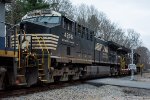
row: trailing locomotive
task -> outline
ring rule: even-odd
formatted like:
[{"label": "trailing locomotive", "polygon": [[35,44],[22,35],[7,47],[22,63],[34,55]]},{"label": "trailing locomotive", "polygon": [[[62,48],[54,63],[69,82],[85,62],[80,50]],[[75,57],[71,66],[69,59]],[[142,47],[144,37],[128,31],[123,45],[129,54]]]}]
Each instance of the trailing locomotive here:
[{"label": "trailing locomotive", "polygon": [[1,61],[3,61],[0,66],[0,88],[3,88],[9,86],[17,85],[21,85],[30,86],[39,82],[47,83],[51,83],[56,81],[60,81],[77,80],[85,78],[93,78],[97,77],[115,75],[128,74],[128,70],[127,66],[130,60],[129,59],[128,54],[130,50],[111,41],[105,41],[95,36],[94,31],[68,18],[64,15],[60,13],[54,11],[48,10],[38,10],[30,12],[23,17],[19,25],[15,27],[13,31],[8,31],[6,37],[6,43],[5,50],[1,51],[0,56]]}]

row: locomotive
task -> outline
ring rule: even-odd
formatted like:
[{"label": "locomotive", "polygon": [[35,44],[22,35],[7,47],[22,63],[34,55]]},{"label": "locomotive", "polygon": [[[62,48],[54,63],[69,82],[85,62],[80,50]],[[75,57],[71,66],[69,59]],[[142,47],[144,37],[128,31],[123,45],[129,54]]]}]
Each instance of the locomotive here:
[{"label": "locomotive", "polygon": [[[130,63],[129,55],[130,49],[124,47],[114,42],[110,41],[106,41],[98,37],[96,37],[94,31],[84,26],[79,24],[75,21],[72,20],[63,14],[58,12],[47,9],[37,10],[28,13],[23,17],[21,22],[12,28],[7,28],[5,39],[5,41],[3,41],[3,45],[0,51],[0,90],[6,87],[15,86],[29,86],[39,83],[37,82],[45,83],[49,83],[61,81],[77,80],[81,79],[90,78],[94,78],[104,76],[113,76],[117,75],[128,74],[129,72],[127,65]],[[138,63],[138,58],[134,56],[134,62]]]}]

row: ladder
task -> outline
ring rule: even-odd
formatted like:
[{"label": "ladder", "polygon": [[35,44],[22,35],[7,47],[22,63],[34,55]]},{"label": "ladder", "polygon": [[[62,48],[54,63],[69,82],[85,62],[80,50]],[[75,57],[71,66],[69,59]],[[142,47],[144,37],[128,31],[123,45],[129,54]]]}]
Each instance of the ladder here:
[{"label": "ladder", "polygon": [[[38,36],[34,34],[34,36],[35,36],[37,41],[39,42],[38,43],[41,48],[42,52],[42,59],[39,57],[37,57],[38,63],[38,73],[40,81],[47,83],[48,81],[46,77],[46,72],[45,67],[44,63],[45,65],[44,60],[45,56],[44,58],[45,53],[44,55],[44,50],[46,50],[48,54],[48,68],[50,68],[50,54],[48,49],[43,38],[41,37],[42,38],[38,39]],[[43,44],[42,44],[40,40],[42,40]],[[43,46],[44,44],[44,48]]]},{"label": "ladder", "polygon": [[[14,39],[15,37],[17,42],[18,40],[18,43],[17,43],[13,45],[15,46],[17,44],[18,46],[18,58],[16,58],[18,62],[17,67],[17,71],[16,80],[16,84],[19,85],[27,85],[26,81],[25,72],[25,67],[21,66],[21,49],[18,37],[19,35],[18,34],[17,27],[15,31],[16,37],[14,35]],[[24,34],[25,36],[25,31]],[[15,41],[15,39],[13,40]]]}]

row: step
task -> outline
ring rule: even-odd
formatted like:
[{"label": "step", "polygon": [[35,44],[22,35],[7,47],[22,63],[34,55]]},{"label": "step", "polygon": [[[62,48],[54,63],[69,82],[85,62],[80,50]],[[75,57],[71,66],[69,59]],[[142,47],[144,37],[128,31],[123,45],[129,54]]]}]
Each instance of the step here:
[{"label": "step", "polygon": [[31,67],[35,67],[37,65],[33,64],[30,64],[30,66],[26,66],[30,68]]},{"label": "step", "polygon": [[27,85],[27,83],[26,83],[20,83],[16,85],[23,86]]},{"label": "step", "polygon": [[18,65],[17,69],[20,69],[18,70],[25,68],[21,66],[19,67]]},{"label": "step", "polygon": [[40,71],[44,71],[44,69],[37,69]]},{"label": "step", "polygon": [[43,82],[47,82],[49,80],[40,80]]},{"label": "step", "polygon": [[37,58],[38,62],[42,62],[42,59],[38,59]]},{"label": "step", "polygon": [[25,77],[25,75],[17,75],[17,77]]},{"label": "step", "polygon": [[39,76],[38,78],[41,80],[45,80],[45,76]]},{"label": "step", "polygon": [[42,66],[44,64],[38,64],[38,66]]},{"label": "step", "polygon": [[38,64],[38,69],[44,69],[44,68],[43,64]]},{"label": "step", "polygon": [[44,76],[46,74],[39,74],[39,76]]},{"label": "step", "polygon": [[24,54],[28,54],[30,53],[24,52],[21,53]]}]

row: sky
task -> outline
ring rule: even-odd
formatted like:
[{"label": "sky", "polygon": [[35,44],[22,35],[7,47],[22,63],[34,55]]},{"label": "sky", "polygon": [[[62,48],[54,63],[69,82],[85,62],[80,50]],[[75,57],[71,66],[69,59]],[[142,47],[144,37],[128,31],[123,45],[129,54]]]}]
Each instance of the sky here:
[{"label": "sky", "polygon": [[137,32],[140,33],[142,41],[143,41],[143,45],[147,47],[150,51],[150,0],[70,0],[73,4],[74,5],[78,6],[79,5],[82,3],[89,5],[92,5],[100,11],[104,12],[109,19],[113,22],[117,23],[118,25],[119,26],[124,29],[133,29]]}]

